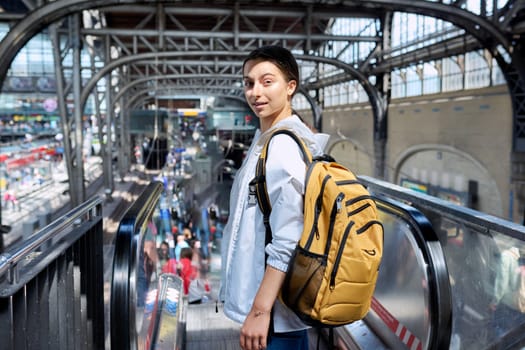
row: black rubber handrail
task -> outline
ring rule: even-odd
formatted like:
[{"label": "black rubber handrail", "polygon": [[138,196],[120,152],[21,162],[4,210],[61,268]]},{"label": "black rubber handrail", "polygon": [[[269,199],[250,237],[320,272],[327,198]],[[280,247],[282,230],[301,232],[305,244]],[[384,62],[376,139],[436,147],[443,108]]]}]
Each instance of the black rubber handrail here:
[{"label": "black rubber handrail", "polygon": [[443,216],[448,216],[453,217],[455,221],[460,220],[467,226],[474,227],[477,231],[486,233],[494,231],[525,242],[525,226],[518,224],[466,207],[423,193],[399,186],[391,183],[366,176],[359,176],[359,180],[373,192],[380,193],[387,196],[412,203],[415,207],[428,208],[439,213]]},{"label": "black rubber handrail", "polygon": [[428,348],[434,350],[449,349],[452,331],[452,299],[449,275],[444,253],[440,244],[438,236],[435,232],[429,220],[418,210],[404,203],[382,196],[374,195],[378,209],[387,213],[398,216],[406,222],[410,224],[413,236],[422,254],[426,265],[425,269],[428,275],[429,306],[430,324],[430,332]]},{"label": "black rubber handrail", "polygon": [[163,188],[162,183],[157,181],[149,184],[143,192],[126,213],[121,221],[116,235],[111,290],[110,315],[111,349],[137,349],[136,319],[135,314],[136,310],[137,276],[136,266],[139,258],[138,253],[143,250],[144,242],[144,236],[141,229],[152,217],[160,198]]}]

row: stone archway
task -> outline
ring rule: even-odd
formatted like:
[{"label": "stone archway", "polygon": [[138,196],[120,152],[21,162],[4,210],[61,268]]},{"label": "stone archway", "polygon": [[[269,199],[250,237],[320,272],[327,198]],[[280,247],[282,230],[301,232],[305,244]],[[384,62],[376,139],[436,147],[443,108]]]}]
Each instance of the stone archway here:
[{"label": "stone archway", "polygon": [[459,193],[468,192],[469,188],[469,181],[477,181],[478,210],[501,218],[505,215],[503,197],[495,181],[485,166],[467,153],[450,146],[436,144],[434,145],[419,145],[410,148],[403,153],[394,164],[393,182],[400,185],[403,179],[411,180]]},{"label": "stone archway", "polygon": [[374,155],[366,152],[364,147],[354,140],[346,139],[341,139],[332,144],[326,152],[333,157],[341,164],[351,170],[357,175],[361,175],[374,176]]}]

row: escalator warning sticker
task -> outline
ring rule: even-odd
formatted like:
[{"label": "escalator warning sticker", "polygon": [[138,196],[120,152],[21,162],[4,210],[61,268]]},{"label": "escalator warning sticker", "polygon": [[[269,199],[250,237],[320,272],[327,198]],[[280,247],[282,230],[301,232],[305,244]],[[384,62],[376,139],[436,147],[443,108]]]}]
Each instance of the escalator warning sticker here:
[{"label": "escalator warning sticker", "polygon": [[420,340],[413,334],[402,324],[385,308],[380,304],[374,296],[371,303],[371,307],[378,316],[399,339],[411,350],[422,350],[422,344]]}]

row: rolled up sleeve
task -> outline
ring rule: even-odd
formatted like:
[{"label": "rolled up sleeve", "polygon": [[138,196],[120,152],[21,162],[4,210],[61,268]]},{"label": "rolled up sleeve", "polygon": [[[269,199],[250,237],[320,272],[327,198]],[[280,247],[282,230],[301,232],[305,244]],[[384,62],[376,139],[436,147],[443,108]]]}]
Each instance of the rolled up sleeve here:
[{"label": "rolled up sleeve", "polygon": [[267,264],[279,270],[285,272],[294,249],[301,235],[304,223],[303,216],[303,197],[306,168],[299,147],[292,138],[286,135],[277,135],[272,140],[269,147],[266,166],[266,183],[272,209],[270,217],[270,226],[272,230],[272,239],[265,250],[268,255]]}]

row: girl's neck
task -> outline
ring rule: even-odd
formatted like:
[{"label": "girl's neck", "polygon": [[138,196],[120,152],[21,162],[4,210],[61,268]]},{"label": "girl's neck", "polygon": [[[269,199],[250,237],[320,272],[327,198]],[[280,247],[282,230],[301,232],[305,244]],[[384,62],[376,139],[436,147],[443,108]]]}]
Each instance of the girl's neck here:
[{"label": "girl's neck", "polygon": [[283,120],[292,116],[292,112],[291,108],[288,112],[284,113],[282,113],[278,116],[270,120],[266,119],[261,119],[260,122],[260,128],[262,133],[266,132],[268,130],[276,124],[282,120]]}]

